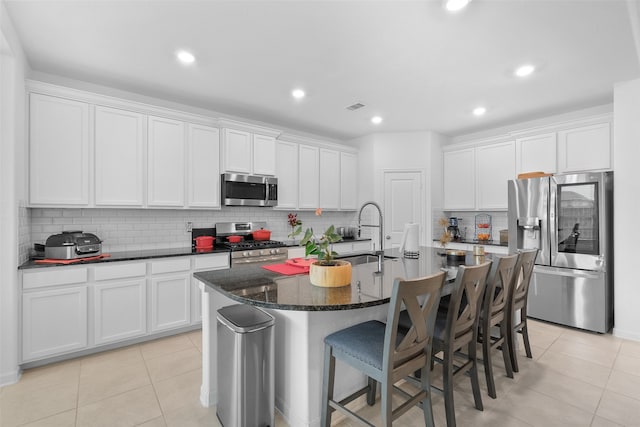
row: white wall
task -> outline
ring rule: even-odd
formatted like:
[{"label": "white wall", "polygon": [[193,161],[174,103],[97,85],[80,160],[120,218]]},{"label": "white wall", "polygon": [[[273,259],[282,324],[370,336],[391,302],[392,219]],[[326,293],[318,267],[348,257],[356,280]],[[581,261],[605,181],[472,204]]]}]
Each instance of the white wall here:
[{"label": "white wall", "polygon": [[6,11],[4,2],[0,0],[0,102],[1,106],[0,123],[0,307],[0,385],[16,382],[19,377],[18,358],[18,324],[17,271],[19,248],[19,208],[24,205],[25,194],[24,169],[18,165],[24,164],[25,154],[25,93],[24,82],[28,68],[22,48]]},{"label": "white wall", "polygon": [[637,306],[640,299],[640,280],[637,269],[638,255],[637,243],[629,224],[635,223],[634,218],[640,211],[640,180],[638,176],[638,163],[640,159],[640,91],[640,79],[616,84],[614,91],[614,251],[615,255],[614,292],[614,335],[640,341],[640,311]]},{"label": "white wall", "polygon": [[[414,132],[377,133],[349,141],[349,144],[359,148],[359,202],[373,200],[384,206],[384,185],[383,178],[385,170],[422,170],[426,185],[423,194],[423,211],[421,244],[431,240],[431,215],[432,194],[438,203],[441,197],[438,182],[441,172],[441,149],[444,139],[441,135],[428,131]],[[431,181],[435,175],[436,182]]]}]

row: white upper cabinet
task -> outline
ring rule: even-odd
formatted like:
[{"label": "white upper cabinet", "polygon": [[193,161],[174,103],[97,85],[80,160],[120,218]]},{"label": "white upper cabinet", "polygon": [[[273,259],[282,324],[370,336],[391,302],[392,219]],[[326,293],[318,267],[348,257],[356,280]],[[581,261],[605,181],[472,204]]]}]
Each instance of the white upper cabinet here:
[{"label": "white upper cabinet", "polygon": [[477,194],[477,209],[482,210],[506,210],[508,207],[508,198],[507,181],[516,178],[515,167],[515,143],[511,141],[503,143],[493,144],[476,148]]},{"label": "white upper cabinet", "polygon": [[340,152],[323,148],[319,149],[319,166],[320,170],[319,185],[319,207],[329,210],[338,210],[340,206]]},{"label": "white upper cabinet", "polygon": [[610,123],[607,122],[560,131],[558,133],[558,168],[559,172],[574,172],[591,170],[612,169],[611,142],[611,134]]},{"label": "white upper cabinet", "polygon": [[90,168],[89,107],[86,103],[33,93],[30,95],[29,190],[30,205],[52,205],[85,206],[89,205],[89,172]]},{"label": "white upper cabinet", "polygon": [[319,157],[319,148],[301,144],[299,147],[299,163],[298,167],[299,173],[299,184],[298,207],[301,209],[315,209],[319,207],[319,192],[320,180]]},{"label": "white upper cabinet", "polygon": [[252,171],[252,134],[249,132],[225,128],[223,131],[223,169],[225,172],[250,174]]},{"label": "white upper cabinet", "polygon": [[475,148],[465,148],[467,149],[454,150],[443,152],[443,210],[471,210],[475,209],[475,168],[476,164],[475,159]]},{"label": "white upper cabinet", "polygon": [[275,159],[276,155],[275,148],[275,137],[256,134],[247,131],[225,128],[223,130],[222,145],[223,159],[222,168],[224,172],[273,176],[275,173]]},{"label": "white upper cabinet", "polygon": [[95,109],[95,206],[143,206],[144,200],[143,192],[144,186],[144,148],[145,134],[144,130],[146,117],[141,114],[123,110],[98,106]]},{"label": "white upper cabinet", "polygon": [[556,132],[516,139],[516,174],[538,171],[548,173],[557,173],[556,158]]},{"label": "white upper cabinet", "polygon": [[299,160],[298,155],[298,143],[282,141],[278,140],[276,143],[276,176],[278,179],[278,202],[277,209],[297,209],[298,205],[298,190],[299,186],[298,165]]},{"label": "white upper cabinet", "polygon": [[271,136],[268,136],[253,134],[253,168],[252,173],[258,175],[263,175],[274,176],[276,168],[276,159],[275,138]]},{"label": "white upper cabinet", "polygon": [[188,164],[187,170],[188,178],[188,206],[202,208],[220,208],[220,171],[219,167],[220,143],[219,130],[208,126],[187,124]]},{"label": "white upper cabinet", "polygon": [[170,119],[148,116],[148,181],[147,202],[148,206],[167,207],[183,207],[185,200],[185,126],[183,122]]},{"label": "white upper cabinet", "polygon": [[357,156],[352,153],[340,152],[340,208],[343,210],[355,210],[358,208],[357,185]]}]

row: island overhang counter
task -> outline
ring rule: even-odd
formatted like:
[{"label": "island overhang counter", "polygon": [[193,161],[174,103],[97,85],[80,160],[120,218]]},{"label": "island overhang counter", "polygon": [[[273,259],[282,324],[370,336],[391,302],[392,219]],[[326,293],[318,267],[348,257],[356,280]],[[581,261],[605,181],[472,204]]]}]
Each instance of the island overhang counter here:
[{"label": "island overhang counter", "polygon": [[[208,407],[216,404],[218,394],[225,391],[216,389],[217,334],[216,327],[216,312],[222,307],[239,303],[254,305],[264,309],[275,318],[275,403],[278,410],[291,426],[314,426],[320,424],[324,337],[336,331],[367,320],[385,321],[394,278],[408,279],[428,276],[448,266],[436,248],[421,248],[418,259],[401,258],[397,250],[387,250],[384,255],[397,257],[384,260],[382,271],[378,271],[377,262],[354,265],[351,285],[337,288],[322,288],[312,285],[307,274],[288,276],[278,274],[262,268],[260,264],[234,266],[230,269],[194,273],[194,278],[199,281],[203,294],[202,302],[203,324],[202,334],[203,378],[201,390],[201,403]],[[344,397],[364,385],[366,379],[361,373],[341,364],[337,368],[340,375],[336,377],[335,389],[337,398]],[[446,268],[448,274],[446,287],[451,287],[456,273],[456,268]],[[466,264],[478,262],[472,255],[468,254]]]}]

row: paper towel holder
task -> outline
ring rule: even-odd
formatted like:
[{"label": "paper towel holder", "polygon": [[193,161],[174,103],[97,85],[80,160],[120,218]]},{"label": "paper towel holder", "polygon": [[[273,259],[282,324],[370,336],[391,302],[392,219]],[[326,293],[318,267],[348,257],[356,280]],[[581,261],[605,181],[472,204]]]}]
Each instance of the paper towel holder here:
[{"label": "paper towel holder", "polygon": [[408,234],[412,228],[418,227],[418,231],[420,226],[416,223],[406,223],[404,230],[399,249],[401,255],[405,258],[415,259],[419,258],[419,251],[418,244],[416,244],[415,250],[404,250],[407,243]]}]

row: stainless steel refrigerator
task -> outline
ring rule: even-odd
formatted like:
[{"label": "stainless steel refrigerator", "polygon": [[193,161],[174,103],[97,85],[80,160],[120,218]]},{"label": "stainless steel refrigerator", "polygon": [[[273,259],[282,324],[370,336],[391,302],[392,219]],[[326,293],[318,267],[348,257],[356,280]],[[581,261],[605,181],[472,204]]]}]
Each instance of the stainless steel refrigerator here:
[{"label": "stainless steel refrigerator", "polygon": [[609,331],[613,325],[613,172],[600,172],[561,175],[508,181],[508,208],[509,252],[514,253],[519,249],[538,248],[539,252],[530,285],[527,313],[530,317],[602,333]]}]

